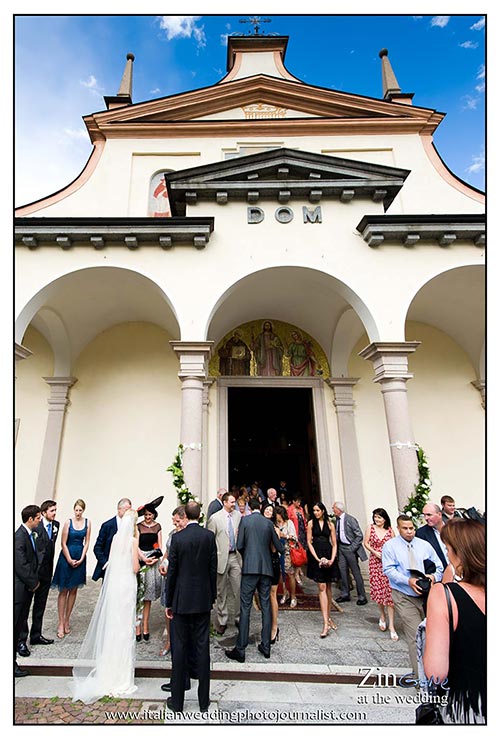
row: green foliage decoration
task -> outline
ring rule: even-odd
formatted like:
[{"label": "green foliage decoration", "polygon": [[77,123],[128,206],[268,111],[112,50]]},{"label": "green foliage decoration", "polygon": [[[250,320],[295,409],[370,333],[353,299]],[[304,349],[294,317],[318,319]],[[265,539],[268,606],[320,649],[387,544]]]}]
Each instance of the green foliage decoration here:
[{"label": "green foliage decoration", "polygon": [[415,487],[415,493],[409,498],[403,512],[412,518],[416,527],[424,523],[422,513],[424,506],[429,502],[430,498],[431,482],[430,478],[429,465],[424,452],[421,446],[417,444],[417,454],[419,481]]},{"label": "green foliage decoration", "polygon": [[[167,468],[167,472],[172,473],[173,479],[173,485],[176,490],[178,499],[182,505],[186,505],[190,501],[194,501],[202,506],[201,501],[191,493],[184,479],[183,462],[183,455],[186,448],[183,444],[179,444],[177,453],[171,465]],[[204,519],[204,515],[202,514],[199,521],[202,523]]]}]

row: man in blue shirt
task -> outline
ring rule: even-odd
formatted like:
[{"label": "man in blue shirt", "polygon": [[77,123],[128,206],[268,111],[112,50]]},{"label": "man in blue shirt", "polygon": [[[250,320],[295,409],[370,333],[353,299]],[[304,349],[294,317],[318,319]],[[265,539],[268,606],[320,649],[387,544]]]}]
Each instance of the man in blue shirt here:
[{"label": "man in blue shirt", "polygon": [[423,592],[418,583],[420,577],[411,575],[410,570],[415,570],[425,574],[430,560],[435,566],[435,572],[427,576],[432,584],[441,580],[443,572],[442,563],[433,547],[426,541],[415,537],[415,528],[411,517],[401,514],[397,519],[397,524],[399,536],[393,538],[382,547],[382,565],[384,574],[388,577],[392,592],[392,596],[395,610],[403,627],[405,636],[408,643],[410,658],[414,676],[418,678],[418,668],[416,648],[416,634],[418,626],[425,616],[423,602]]}]

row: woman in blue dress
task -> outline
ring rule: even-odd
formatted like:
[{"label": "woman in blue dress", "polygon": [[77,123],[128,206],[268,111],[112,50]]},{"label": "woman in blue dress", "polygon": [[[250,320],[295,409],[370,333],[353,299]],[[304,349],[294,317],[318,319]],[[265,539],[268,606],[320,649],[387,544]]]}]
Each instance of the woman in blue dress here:
[{"label": "woman in blue dress", "polygon": [[86,505],[82,499],[78,499],[74,505],[74,517],[66,521],[63,528],[61,539],[61,549],[51,586],[59,588],[58,605],[58,621],[57,636],[60,640],[71,632],[70,623],[70,618],[75,602],[78,589],[85,585],[86,579],[86,556],[89,545],[91,532],[91,523],[88,519],[83,517]]}]

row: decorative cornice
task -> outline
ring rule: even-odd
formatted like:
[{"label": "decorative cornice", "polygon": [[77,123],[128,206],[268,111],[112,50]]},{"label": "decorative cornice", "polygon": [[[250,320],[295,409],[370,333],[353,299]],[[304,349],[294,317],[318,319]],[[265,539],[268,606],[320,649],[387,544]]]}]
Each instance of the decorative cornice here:
[{"label": "decorative cornice", "polygon": [[207,376],[207,363],[213,349],[214,341],[201,341],[200,342],[171,340],[169,343],[172,349],[178,357],[180,369],[178,375],[181,380],[185,380],[190,378],[206,380]]},{"label": "decorative cornice", "polygon": [[403,185],[408,174],[408,170],[316,153],[286,148],[279,148],[267,151],[169,173],[166,177],[170,203],[174,213],[183,213],[186,202],[195,203],[199,200],[215,200],[220,204],[242,199],[253,204],[264,198],[271,198],[281,203],[293,197],[305,198],[312,203],[318,203],[324,198],[338,197],[342,202],[348,202],[356,196],[367,197],[388,207]]},{"label": "decorative cornice", "polygon": [[485,247],[485,214],[449,214],[425,215],[365,215],[356,227],[369,247],[377,247],[386,242],[390,244],[399,243],[407,247],[413,247],[422,241],[433,241],[446,248],[459,240],[465,240],[472,241],[477,247]]},{"label": "decorative cornice", "polygon": [[84,120],[92,140],[99,134],[107,138],[123,136],[206,136],[249,133],[249,122],[244,120],[192,120],[258,102],[298,110],[319,118],[252,121],[251,134],[266,134],[277,129],[273,124],[278,123],[282,135],[302,135],[308,132],[369,133],[433,132],[445,115],[432,109],[421,108],[309,85],[299,81],[259,74],[254,76],[221,83],[212,86],[86,116]]},{"label": "decorative cornice", "polygon": [[15,345],[15,362],[29,358],[33,354],[31,350],[16,342]]},{"label": "decorative cornice", "polygon": [[169,250],[174,245],[188,244],[202,250],[207,244],[214,229],[214,217],[128,218],[115,217],[109,218],[43,218],[29,217],[15,219],[15,240],[17,246],[25,246],[32,250],[41,246],[68,249],[75,247],[91,247],[98,249],[125,246],[132,250],[141,247],[158,247]]}]

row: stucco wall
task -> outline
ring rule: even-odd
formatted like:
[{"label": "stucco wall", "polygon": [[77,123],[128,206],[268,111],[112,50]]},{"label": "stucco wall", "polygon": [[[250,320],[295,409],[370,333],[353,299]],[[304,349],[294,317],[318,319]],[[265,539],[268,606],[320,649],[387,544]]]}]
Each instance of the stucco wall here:
[{"label": "stucco wall", "polygon": [[70,516],[74,500],[82,497],[87,505],[87,513],[93,524],[92,544],[97,535],[100,524],[115,514],[117,501],[126,495],[135,507],[160,495],[166,496],[160,510],[159,521],[169,528],[171,510],[177,503],[171,475],[166,469],[173,459],[179,440],[180,398],[177,359],[168,344],[170,337],[155,325],[137,322],[115,326],[99,335],[86,347],[75,363],[74,374],[79,380],[71,392],[71,405],[68,410],[57,487],[58,514],[62,520]]},{"label": "stucco wall", "polygon": [[41,504],[35,498],[42,450],[45,434],[48,410],[49,385],[42,379],[53,375],[53,353],[45,338],[34,328],[30,326],[23,338],[23,345],[33,353],[29,358],[20,361],[16,364],[15,399],[15,417],[20,420],[15,452],[15,468],[16,520],[22,508],[33,503]]},{"label": "stucco wall", "polygon": [[[416,442],[422,446],[429,461],[433,496],[438,503],[442,495],[447,494],[454,497],[458,506],[476,505],[480,509],[484,508],[484,411],[481,406],[479,393],[470,384],[475,377],[471,362],[460,346],[447,335],[433,327],[421,323],[407,322],[407,338],[420,340],[422,344],[410,358],[409,367],[414,376],[407,384],[410,414]],[[356,420],[367,518],[369,521],[372,509],[381,506],[394,518],[398,516],[382,394],[379,385],[373,382],[373,366],[357,355],[368,343],[366,335],[356,344],[349,363],[349,375],[361,378],[354,391]]]}]

